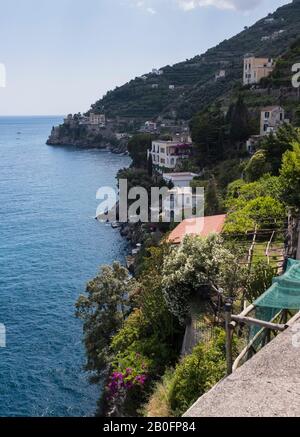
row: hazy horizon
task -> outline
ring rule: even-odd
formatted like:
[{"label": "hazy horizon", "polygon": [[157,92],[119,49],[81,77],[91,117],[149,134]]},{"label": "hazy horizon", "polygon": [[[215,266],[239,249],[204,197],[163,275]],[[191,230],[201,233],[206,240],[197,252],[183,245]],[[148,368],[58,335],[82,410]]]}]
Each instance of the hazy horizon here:
[{"label": "hazy horizon", "polygon": [[[174,64],[202,53],[224,40],[233,36],[284,4],[290,3],[290,0],[211,0],[207,1],[197,0],[89,0],[83,4],[78,0],[54,0],[50,2],[40,2],[33,0],[8,2],[0,0],[1,7],[0,26],[0,62],[6,66],[7,88],[0,88],[0,116],[59,116],[70,113],[87,111],[93,103],[108,91],[156,68]],[[214,32],[210,31],[214,22]]]}]

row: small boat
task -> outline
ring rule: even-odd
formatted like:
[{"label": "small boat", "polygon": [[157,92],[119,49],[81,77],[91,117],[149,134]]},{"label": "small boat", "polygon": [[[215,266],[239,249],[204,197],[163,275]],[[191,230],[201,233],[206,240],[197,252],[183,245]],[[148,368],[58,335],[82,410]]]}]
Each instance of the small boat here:
[{"label": "small boat", "polygon": [[112,222],[111,225],[112,228],[115,229],[122,227],[120,226],[122,225],[118,222]]}]

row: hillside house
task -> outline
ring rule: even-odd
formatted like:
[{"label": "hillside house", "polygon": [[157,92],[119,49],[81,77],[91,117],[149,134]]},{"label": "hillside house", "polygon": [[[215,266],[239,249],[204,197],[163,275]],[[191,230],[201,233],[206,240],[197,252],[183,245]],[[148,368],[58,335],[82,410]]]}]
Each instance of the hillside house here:
[{"label": "hillside house", "polygon": [[226,215],[219,215],[215,216],[200,217],[183,220],[170,234],[166,242],[173,244],[180,244],[183,240],[185,236],[190,235],[205,237],[213,233],[220,234],[223,230],[225,223]]},{"label": "hillside house", "polygon": [[217,73],[215,75],[215,81],[219,80],[220,79],[224,79],[226,76],[226,71],[223,69],[221,70]]},{"label": "hillside house", "polygon": [[167,196],[169,199],[169,201],[165,203],[163,208],[162,215],[164,221],[173,221],[177,219],[181,220],[185,217],[191,217],[191,216],[195,210],[199,212],[204,213],[204,188],[202,193],[197,193],[193,192],[192,188],[186,186],[184,187],[175,187],[169,190]]},{"label": "hillside house", "polygon": [[270,75],[273,70],[275,65],[273,60],[269,58],[256,58],[251,54],[247,54],[244,58],[243,84],[246,85],[259,83],[261,79]]},{"label": "hillside house", "polygon": [[104,114],[100,114],[90,113],[89,118],[89,124],[92,125],[96,125],[101,127],[105,127],[106,125],[106,118]]},{"label": "hillside house", "polygon": [[150,121],[146,121],[142,130],[145,132],[152,133],[156,131],[157,131],[157,123]]},{"label": "hillside house", "polygon": [[192,143],[182,143],[175,141],[166,141],[158,140],[152,142],[152,149],[148,151],[148,157],[152,155],[153,166],[156,166],[170,169],[174,169],[176,167],[180,160],[187,159],[191,156],[192,150]]},{"label": "hillside house", "polygon": [[198,176],[197,174],[189,172],[180,172],[178,173],[163,173],[163,178],[167,183],[171,182],[174,186],[175,187],[189,187],[191,182],[194,178]]},{"label": "hillside house", "polygon": [[157,76],[163,75],[164,72],[162,71],[164,70],[152,69],[152,74],[156,75]]},{"label": "hillside house", "polygon": [[253,135],[247,140],[246,145],[247,152],[251,155],[252,155],[256,152],[262,138],[261,135]]},{"label": "hillside house", "polygon": [[175,85],[171,84],[169,86],[169,90],[175,90]]},{"label": "hillside house", "polygon": [[276,130],[284,123],[289,121],[285,118],[285,113],[284,109],[280,106],[267,106],[261,110],[260,131],[260,135],[263,136],[270,134],[272,132],[276,132]]}]

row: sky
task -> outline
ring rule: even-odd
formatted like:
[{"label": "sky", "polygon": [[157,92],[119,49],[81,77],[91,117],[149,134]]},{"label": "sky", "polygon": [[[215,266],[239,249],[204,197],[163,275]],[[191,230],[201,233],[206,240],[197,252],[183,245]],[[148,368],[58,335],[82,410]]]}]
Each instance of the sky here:
[{"label": "sky", "polygon": [[[290,0],[25,0],[0,0],[0,115],[62,115],[88,110],[91,104],[107,92],[135,77],[147,73],[153,69],[173,64],[202,53],[227,38],[231,37],[284,4],[290,3]],[[6,76],[5,87],[1,86],[4,82],[3,75],[5,70]]]}]

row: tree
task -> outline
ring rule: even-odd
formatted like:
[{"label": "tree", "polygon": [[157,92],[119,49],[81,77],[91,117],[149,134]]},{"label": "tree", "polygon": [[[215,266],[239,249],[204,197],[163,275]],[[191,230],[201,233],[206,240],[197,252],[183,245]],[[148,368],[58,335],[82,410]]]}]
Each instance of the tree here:
[{"label": "tree", "polygon": [[198,236],[187,236],[179,247],[172,250],[170,254],[165,257],[163,269],[162,289],[168,306],[171,313],[175,315],[182,324],[186,324],[185,323],[190,311],[190,303],[192,298],[196,297],[200,299],[210,299],[211,283],[225,289],[229,296],[234,296],[240,286],[240,270],[236,256],[224,247],[223,239],[215,234],[211,234],[205,239]]},{"label": "tree", "polygon": [[295,128],[289,124],[285,124],[277,130],[275,135],[272,133],[265,138],[261,145],[261,147],[265,153],[266,162],[271,166],[270,170],[274,175],[278,175],[281,165],[282,158],[284,153],[289,150],[292,150],[293,146],[293,142],[300,142],[300,130]]},{"label": "tree", "polygon": [[147,162],[148,174],[151,178],[153,175],[153,163],[152,154],[150,154]]},{"label": "tree", "polygon": [[268,196],[280,201],[282,200],[283,192],[282,182],[280,177],[275,176],[271,176],[270,174],[266,174],[257,181],[246,184],[244,180],[237,180],[229,185],[227,191],[226,202],[226,206],[229,210],[233,211],[238,209],[242,209],[248,201],[252,200],[258,197]]},{"label": "tree", "polygon": [[285,215],[285,210],[284,206],[280,201],[268,196],[260,196],[262,197],[257,197],[249,201],[245,201],[244,199],[239,199],[235,206],[235,210],[228,215],[224,228],[224,232],[233,233],[244,233],[248,231],[254,230],[256,226],[262,229],[266,228],[268,229],[282,226],[282,222]]},{"label": "tree", "polygon": [[295,111],[295,115],[294,124],[297,128],[300,128],[300,105],[298,106],[297,107]]},{"label": "tree", "polygon": [[240,94],[237,100],[229,109],[227,116],[227,121],[230,125],[230,131],[229,135],[231,141],[235,142],[239,142],[244,141],[249,138],[249,136],[251,133],[251,129],[250,118],[247,106],[244,102],[243,98]]},{"label": "tree", "polygon": [[211,178],[209,182],[206,189],[205,194],[205,215],[207,216],[211,216],[217,214],[221,211],[220,201],[216,182],[215,178]]},{"label": "tree", "polygon": [[245,176],[247,181],[250,182],[256,181],[258,179],[263,176],[263,175],[272,171],[272,166],[268,161],[266,152],[263,150],[258,150],[252,157],[248,163],[245,168]]},{"label": "tree", "polygon": [[147,152],[152,146],[152,141],[154,137],[149,134],[136,134],[129,140],[128,147],[129,154],[132,159],[132,166],[139,168],[147,168]]},{"label": "tree", "polygon": [[191,127],[193,142],[197,145],[199,163],[203,166],[215,163],[222,160],[225,142],[224,133],[224,127],[225,121],[224,116],[218,105],[215,105],[202,112],[198,113],[191,121]]},{"label": "tree", "polygon": [[272,280],[274,276],[274,271],[273,267],[268,264],[266,260],[262,260],[257,263],[253,265],[247,281],[245,297],[251,303],[253,302],[272,285]]},{"label": "tree", "polygon": [[116,262],[111,266],[103,266],[100,272],[93,280],[89,282],[86,289],[87,295],[80,296],[76,304],[76,316],[83,321],[84,339],[87,357],[86,370],[95,372],[100,377],[105,370],[109,362],[109,354],[110,340],[122,326],[128,311],[128,296],[134,289],[136,285],[135,280],[130,277],[126,268]]},{"label": "tree", "polygon": [[282,166],[280,172],[280,176],[284,190],[283,194],[283,198],[286,203],[290,206],[296,207],[298,210],[300,207],[300,142],[293,142],[293,150],[286,152],[283,157]]}]

